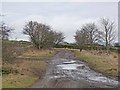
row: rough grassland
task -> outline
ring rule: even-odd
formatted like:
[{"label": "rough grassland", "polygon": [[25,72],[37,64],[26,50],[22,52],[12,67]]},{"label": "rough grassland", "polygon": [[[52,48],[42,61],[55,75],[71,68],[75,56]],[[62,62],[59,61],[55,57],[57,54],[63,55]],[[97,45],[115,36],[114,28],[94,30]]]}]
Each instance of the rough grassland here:
[{"label": "rough grassland", "polygon": [[42,75],[45,71],[47,67],[47,63],[46,63],[42,61],[37,62],[35,61],[36,62],[28,61],[24,61],[19,63],[13,64],[8,64],[3,66],[7,68],[12,68],[14,71],[14,69],[18,71],[17,73],[11,73],[7,75],[3,75],[3,80],[2,82],[3,88],[24,88],[29,86],[33,84],[34,82],[35,84],[35,81],[42,77]]},{"label": "rough grassland", "polygon": [[84,61],[88,63],[89,67],[93,69],[106,75],[109,76],[117,77],[118,75],[118,54],[116,53],[111,53],[110,55],[106,55],[105,53],[100,54],[96,54],[98,53],[94,51],[93,53],[92,53],[88,51],[84,51],[80,52],[76,50],[75,49],[75,54],[76,58],[77,58]]},{"label": "rough grassland", "polygon": [[[3,62],[2,69],[3,76],[2,79],[2,87],[5,88],[23,88],[28,87],[35,83],[38,79],[41,79],[44,74],[46,70],[48,65],[44,60],[45,60],[52,57],[55,53],[55,51],[53,50],[37,50],[32,47],[31,48],[31,44],[26,42],[24,43],[23,41],[22,43],[15,41],[3,41],[3,45],[4,45],[3,49],[2,53],[3,51],[3,59],[2,57],[4,64]],[[25,58],[30,58],[33,60],[29,60]],[[37,60],[33,58],[38,58]],[[8,62],[6,64],[6,61],[10,61]]]},{"label": "rough grassland", "polygon": [[33,58],[42,59],[48,59],[54,55],[55,53],[55,51],[53,50],[30,50],[26,52],[19,56],[18,58],[32,58],[35,59]]}]

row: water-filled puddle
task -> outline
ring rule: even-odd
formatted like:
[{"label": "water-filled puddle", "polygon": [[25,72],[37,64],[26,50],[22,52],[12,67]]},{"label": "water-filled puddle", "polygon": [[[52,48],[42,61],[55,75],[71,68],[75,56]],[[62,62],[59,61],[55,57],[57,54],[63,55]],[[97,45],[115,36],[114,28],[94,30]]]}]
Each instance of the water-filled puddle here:
[{"label": "water-filled puddle", "polygon": [[62,65],[57,65],[57,67],[68,70],[77,70],[77,66],[78,67],[84,66],[80,64],[60,64]]},{"label": "water-filled puddle", "polygon": [[111,86],[113,84],[118,85],[118,81],[113,80],[108,78],[104,76],[101,76],[97,75],[99,76],[96,76],[92,77],[94,76],[89,77],[88,76],[89,80],[97,81],[110,84]]},{"label": "water-filled puddle", "polygon": [[63,62],[63,64],[72,64],[76,62],[77,61],[72,61],[74,60],[71,61]]},{"label": "water-filled puddle", "polygon": [[58,72],[63,74],[59,76],[54,76],[59,78],[63,76],[63,77],[67,76],[65,77],[71,77],[75,79],[81,79],[81,77],[91,82],[100,82],[111,85],[118,85],[118,81],[114,80],[104,76],[103,75],[92,70],[87,66],[86,65],[86,64],[82,62],[80,63],[77,62],[73,60],[69,60],[69,62],[66,58],[66,61],[64,61],[60,64],[57,65],[57,70],[60,71]]}]

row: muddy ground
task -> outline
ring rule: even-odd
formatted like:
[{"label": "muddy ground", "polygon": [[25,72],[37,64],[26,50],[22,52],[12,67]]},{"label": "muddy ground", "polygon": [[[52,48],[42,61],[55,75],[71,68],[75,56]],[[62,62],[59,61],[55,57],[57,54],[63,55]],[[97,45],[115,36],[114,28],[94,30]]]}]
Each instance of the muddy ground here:
[{"label": "muddy ground", "polygon": [[114,80],[115,79],[111,79],[107,77],[90,69],[86,63],[79,60],[76,60],[74,56],[74,52],[66,50],[63,51],[61,51],[52,58],[52,60],[50,60],[48,70],[47,70],[45,75],[42,80],[37,80],[39,81],[35,83],[31,88],[110,88],[117,87],[118,85],[118,81]]}]

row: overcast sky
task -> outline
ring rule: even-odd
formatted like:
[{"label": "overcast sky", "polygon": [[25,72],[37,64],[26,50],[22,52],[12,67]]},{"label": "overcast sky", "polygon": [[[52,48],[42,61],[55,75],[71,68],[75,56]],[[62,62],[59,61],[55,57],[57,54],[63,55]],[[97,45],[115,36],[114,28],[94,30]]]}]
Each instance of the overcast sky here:
[{"label": "overcast sky", "polygon": [[[16,40],[14,39],[21,40],[29,40],[29,38],[25,35],[22,34],[23,28],[26,22],[31,21],[29,20],[37,21],[41,23],[47,24],[51,26],[53,30],[59,31],[63,32],[66,38],[65,41],[70,42],[70,43],[75,41],[74,38],[74,37],[76,30],[80,28],[82,24],[89,22],[99,22],[99,18],[104,17],[108,17],[112,20],[115,20],[117,25],[118,15],[118,3],[116,2],[101,2],[103,3],[97,2],[83,2],[71,2],[73,3],[67,2],[35,2],[37,3],[29,2],[4,2],[2,5],[2,13],[5,15],[3,19],[5,23],[6,23],[10,26],[14,27],[15,28],[14,32],[10,37],[10,39]],[[117,29],[116,30],[117,32]]]}]

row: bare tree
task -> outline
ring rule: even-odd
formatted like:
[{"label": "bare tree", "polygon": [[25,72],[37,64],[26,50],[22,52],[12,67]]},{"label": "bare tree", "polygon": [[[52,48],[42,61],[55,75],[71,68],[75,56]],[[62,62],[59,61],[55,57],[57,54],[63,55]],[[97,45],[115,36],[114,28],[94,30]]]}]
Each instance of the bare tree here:
[{"label": "bare tree", "polygon": [[80,43],[83,47],[84,45],[85,44],[90,44],[91,48],[93,47],[93,43],[94,45],[98,39],[97,36],[98,38],[98,30],[97,26],[93,23],[89,23],[84,25],[83,25],[80,31],[77,31],[76,34],[75,38],[77,42],[77,44],[78,42],[80,46]]},{"label": "bare tree", "polygon": [[8,40],[9,38],[9,36],[12,31],[13,30],[15,30],[13,28],[9,27],[4,23],[1,23],[0,26],[0,39],[4,40]]},{"label": "bare tree", "polygon": [[88,42],[90,45],[91,46],[96,43],[98,35],[97,32],[98,34],[98,29],[96,25],[94,24],[96,23],[90,23],[86,24],[82,27],[88,34],[87,33],[89,41]]},{"label": "bare tree", "polygon": [[76,32],[75,39],[77,44],[79,45],[80,51],[82,51],[82,50],[87,43],[88,45],[88,32],[87,34],[86,30],[82,29],[81,30],[77,30]]},{"label": "bare tree", "polygon": [[115,22],[110,20],[109,18],[101,18],[102,30],[103,34],[102,32],[102,37],[100,38],[104,41],[102,42],[105,42],[105,45],[107,49],[107,52],[109,52],[109,47],[112,43],[113,41],[114,43],[115,35]]},{"label": "bare tree", "polygon": [[42,45],[42,49],[43,47],[48,48],[55,46],[54,45],[55,36],[53,31],[51,31],[53,30],[49,31],[45,33],[44,32],[44,37],[41,43]]},{"label": "bare tree", "polygon": [[63,43],[64,38],[65,38],[62,32],[54,32],[55,38],[55,42],[54,40],[55,45],[57,45],[61,43],[62,41]]},{"label": "bare tree", "polygon": [[47,48],[51,47],[55,44],[57,43],[57,44],[61,42],[63,39],[62,33],[58,33],[53,31],[52,29],[51,31],[51,27],[47,25],[40,23],[31,21],[29,22],[25,25],[23,33],[30,36],[31,41],[32,41],[36,48],[40,49],[41,48]]},{"label": "bare tree", "polygon": [[50,26],[49,26],[36,22],[31,21],[29,22],[25,25],[23,33],[30,36],[31,41],[32,41],[35,46],[35,47],[39,49],[44,47],[46,41],[47,44],[48,40],[48,37],[51,29]]}]

